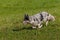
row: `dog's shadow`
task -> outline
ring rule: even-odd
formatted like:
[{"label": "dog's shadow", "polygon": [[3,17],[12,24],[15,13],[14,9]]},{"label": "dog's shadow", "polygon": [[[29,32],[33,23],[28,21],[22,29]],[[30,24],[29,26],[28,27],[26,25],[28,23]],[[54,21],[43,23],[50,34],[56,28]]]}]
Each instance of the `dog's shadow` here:
[{"label": "dog's shadow", "polygon": [[[23,26],[22,28],[16,27],[15,27],[11,30],[15,31],[19,31],[28,30],[35,30],[39,28],[37,28],[33,29],[30,25],[29,27]],[[49,26],[48,24],[48,26],[44,25],[43,24],[43,28],[45,28]],[[57,26],[55,25],[50,25],[53,26]],[[41,29],[40,28],[40,30],[41,30]]]},{"label": "dog's shadow", "polygon": [[14,28],[13,31],[17,31],[28,30],[33,30],[33,28],[31,27],[24,27],[20,28]]}]

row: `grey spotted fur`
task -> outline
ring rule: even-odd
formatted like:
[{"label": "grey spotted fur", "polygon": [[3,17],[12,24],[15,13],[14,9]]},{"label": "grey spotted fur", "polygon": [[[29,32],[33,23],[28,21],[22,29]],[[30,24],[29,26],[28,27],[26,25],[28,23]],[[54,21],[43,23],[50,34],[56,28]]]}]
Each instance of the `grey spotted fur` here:
[{"label": "grey spotted fur", "polygon": [[32,28],[38,28],[36,27],[40,28],[44,25],[41,24],[44,22],[46,22],[46,26],[47,26],[49,21],[54,21],[55,20],[54,16],[51,16],[53,15],[46,13],[48,12],[40,12],[42,13],[38,13],[32,16],[30,16],[27,14],[25,14],[23,24],[31,24],[32,26]]}]

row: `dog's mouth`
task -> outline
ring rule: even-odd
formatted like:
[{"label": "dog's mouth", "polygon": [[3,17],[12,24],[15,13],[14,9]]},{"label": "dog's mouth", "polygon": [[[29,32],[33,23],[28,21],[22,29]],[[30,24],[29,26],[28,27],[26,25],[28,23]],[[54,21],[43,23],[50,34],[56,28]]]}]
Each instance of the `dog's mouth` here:
[{"label": "dog's mouth", "polygon": [[23,21],[23,24],[30,24],[29,21]]}]

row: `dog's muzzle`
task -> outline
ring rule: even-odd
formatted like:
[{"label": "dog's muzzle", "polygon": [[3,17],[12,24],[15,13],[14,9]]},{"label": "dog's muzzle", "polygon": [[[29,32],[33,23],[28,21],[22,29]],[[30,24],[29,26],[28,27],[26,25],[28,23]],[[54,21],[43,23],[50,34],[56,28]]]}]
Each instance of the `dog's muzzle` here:
[{"label": "dog's muzzle", "polygon": [[24,25],[29,24],[29,21],[23,21],[23,23]]}]

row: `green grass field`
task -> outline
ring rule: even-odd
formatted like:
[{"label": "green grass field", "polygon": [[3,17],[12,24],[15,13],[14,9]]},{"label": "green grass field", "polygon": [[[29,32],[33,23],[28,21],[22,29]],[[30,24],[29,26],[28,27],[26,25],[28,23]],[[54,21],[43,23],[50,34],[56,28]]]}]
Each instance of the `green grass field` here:
[{"label": "green grass field", "polygon": [[[0,40],[60,40],[60,0],[0,0]],[[29,25],[23,25],[22,23],[24,14],[26,13],[30,15],[33,15],[39,12],[42,12],[40,11],[45,11],[55,16],[56,19],[55,22],[50,22],[48,26],[44,26],[40,29],[31,29],[31,26]]]}]

